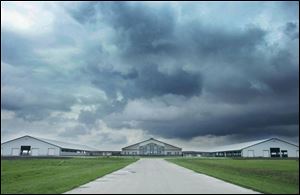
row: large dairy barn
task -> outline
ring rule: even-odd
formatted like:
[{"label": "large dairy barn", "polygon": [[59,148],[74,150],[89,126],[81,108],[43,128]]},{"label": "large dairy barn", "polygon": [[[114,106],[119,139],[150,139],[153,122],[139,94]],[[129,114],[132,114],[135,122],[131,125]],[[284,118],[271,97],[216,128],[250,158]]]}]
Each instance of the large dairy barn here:
[{"label": "large dairy barn", "polygon": [[82,145],[69,143],[58,141],[41,138],[34,137],[27,135],[2,143],[1,146],[1,156],[79,156],[92,155],[100,152],[96,149],[88,146]]},{"label": "large dairy barn", "polygon": [[270,138],[268,139],[260,140],[248,142],[241,143],[213,148],[209,151],[205,152],[203,152],[203,155],[211,156],[224,157],[298,157],[299,159],[299,146],[277,138]]},{"label": "large dairy barn", "polygon": [[131,155],[148,156],[181,156],[182,154],[182,149],[180,148],[158,140],[151,138],[149,139],[132,145],[122,148],[122,155],[126,155],[133,156]]}]

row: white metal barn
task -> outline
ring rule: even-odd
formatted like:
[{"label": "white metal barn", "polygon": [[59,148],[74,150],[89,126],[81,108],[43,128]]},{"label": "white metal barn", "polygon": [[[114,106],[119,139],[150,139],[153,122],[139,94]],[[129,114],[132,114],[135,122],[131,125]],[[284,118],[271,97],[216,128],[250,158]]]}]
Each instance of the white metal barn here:
[{"label": "white metal barn", "polygon": [[218,147],[217,148],[213,148],[210,152],[210,154],[214,156],[233,157],[288,157],[299,157],[299,146],[282,140],[277,138],[271,138],[269,139],[259,140],[255,141],[236,144]]},{"label": "white metal barn", "polygon": [[1,144],[1,156],[70,156],[89,155],[98,150],[96,149],[82,145],[68,143],[41,138],[38,138],[26,135],[26,136],[21,137],[5,142]]},{"label": "white metal barn", "polygon": [[150,139],[131,145],[124,148],[122,148],[122,155],[134,155],[149,156],[147,155],[154,156],[161,156],[165,155],[170,156],[178,156],[182,155],[182,149],[178,147],[162,142],[153,138],[150,138]]}]

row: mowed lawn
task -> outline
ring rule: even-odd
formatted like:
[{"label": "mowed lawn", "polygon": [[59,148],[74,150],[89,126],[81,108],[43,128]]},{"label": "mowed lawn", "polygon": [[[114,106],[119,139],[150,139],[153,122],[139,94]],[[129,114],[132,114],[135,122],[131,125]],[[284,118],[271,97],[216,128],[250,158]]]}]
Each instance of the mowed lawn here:
[{"label": "mowed lawn", "polygon": [[108,158],[102,158],[79,158],[57,159],[33,159],[11,160],[1,160],[1,194],[12,193],[62,193],[100,177],[124,167],[138,160],[134,158],[117,158],[112,157]]},{"label": "mowed lawn", "polygon": [[208,159],[182,158],[180,159],[167,159],[169,161],[197,172],[212,176],[232,183],[264,193],[299,193],[299,160],[284,160],[244,159]]}]

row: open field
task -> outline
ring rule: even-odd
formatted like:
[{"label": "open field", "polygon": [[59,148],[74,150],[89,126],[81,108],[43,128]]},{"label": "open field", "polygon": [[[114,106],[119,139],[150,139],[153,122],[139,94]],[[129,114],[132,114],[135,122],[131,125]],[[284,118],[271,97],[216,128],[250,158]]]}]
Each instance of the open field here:
[{"label": "open field", "polygon": [[14,193],[61,193],[69,190],[100,177],[124,167],[136,161],[136,158],[119,158],[78,158],[56,159],[32,159],[10,160],[1,160],[1,194]]},{"label": "open field", "polygon": [[195,171],[201,173],[211,176],[245,187],[259,191],[265,193],[299,193],[299,160],[271,160],[257,159],[253,160],[247,159],[207,159],[185,158],[178,158],[176,159],[167,159],[167,160],[176,164],[187,168]]}]

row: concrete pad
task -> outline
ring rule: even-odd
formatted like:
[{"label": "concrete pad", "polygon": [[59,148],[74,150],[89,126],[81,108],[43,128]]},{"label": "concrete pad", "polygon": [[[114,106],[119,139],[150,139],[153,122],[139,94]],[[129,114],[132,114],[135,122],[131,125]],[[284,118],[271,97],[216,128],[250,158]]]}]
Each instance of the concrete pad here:
[{"label": "concrete pad", "polygon": [[76,194],[258,194],[258,192],[225,182],[221,180],[202,174],[197,173],[191,170],[184,168],[172,163],[168,162],[163,159],[153,159],[142,159],[124,168],[91,182],[67,192],[65,193]]}]

